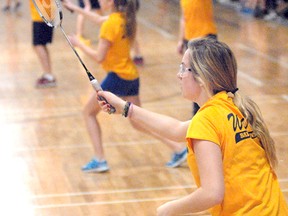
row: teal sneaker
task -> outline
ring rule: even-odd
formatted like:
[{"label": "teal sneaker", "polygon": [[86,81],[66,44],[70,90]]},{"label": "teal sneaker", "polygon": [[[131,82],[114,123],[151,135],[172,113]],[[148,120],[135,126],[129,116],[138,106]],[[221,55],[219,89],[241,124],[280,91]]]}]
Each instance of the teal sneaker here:
[{"label": "teal sneaker", "polygon": [[169,162],[166,163],[166,167],[169,167],[174,168],[179,166],[186,160],[187,156],[187,149],[185,146],[184,150],[179,153],[173,153],[172,158]]},{"label": "teal sneaker", "polygon": [[85,172],[105,172],[109,170],[109,168],[106,160],[104,161],[99,162],[97,159],[94,158],[84,166],[82,167],[82,171]]}]

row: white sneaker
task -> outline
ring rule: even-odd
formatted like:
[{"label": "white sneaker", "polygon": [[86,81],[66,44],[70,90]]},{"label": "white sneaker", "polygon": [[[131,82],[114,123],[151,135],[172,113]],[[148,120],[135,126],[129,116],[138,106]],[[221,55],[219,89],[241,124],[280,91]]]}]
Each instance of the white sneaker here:
[{"label": "white sneaker", "polygon": [[272,11],[270,12],[266,15],[265,15],[263,19],[267,21],[273,20],[273,19],[277,18],[278,15],[277,14],[275,11]]}]

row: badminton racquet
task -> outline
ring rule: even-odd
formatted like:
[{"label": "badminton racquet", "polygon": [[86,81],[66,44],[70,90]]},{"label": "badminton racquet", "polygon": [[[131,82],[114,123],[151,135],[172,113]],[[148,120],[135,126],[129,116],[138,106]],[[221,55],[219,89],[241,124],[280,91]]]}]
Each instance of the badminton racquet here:
[{"label": "badminton racquet", "polygon": [[[97,92],[101,90],[103,90],[102,89],[99,83],[95,78],[88,70],[84,63],[75,49],[71,43],[62,26],[62,23],[63,15],[61,3],[57,0],[32,0],[34,4],[36,9],[41,17],[45,22],[48,26],[53,27],[55,28],[59,26],[69,45],[72,49],[80,62],[85,70],[91,84],[96,91]],[[110,106],[110,112],[108,113],[113,113],[117,110],[111,105]],[[99,95],[99,99],[108,103],[106,99]]]}]

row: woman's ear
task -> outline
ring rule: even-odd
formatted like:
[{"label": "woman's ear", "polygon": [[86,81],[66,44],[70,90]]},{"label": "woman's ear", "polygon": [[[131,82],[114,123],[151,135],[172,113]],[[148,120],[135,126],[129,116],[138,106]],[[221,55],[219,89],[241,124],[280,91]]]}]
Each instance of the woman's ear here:
[{"label": "woman's ear", "polygon": [[204,85],[204,83],[202,79],[198,76],[197,79],[197,81],[200,87],[203,87]]}]

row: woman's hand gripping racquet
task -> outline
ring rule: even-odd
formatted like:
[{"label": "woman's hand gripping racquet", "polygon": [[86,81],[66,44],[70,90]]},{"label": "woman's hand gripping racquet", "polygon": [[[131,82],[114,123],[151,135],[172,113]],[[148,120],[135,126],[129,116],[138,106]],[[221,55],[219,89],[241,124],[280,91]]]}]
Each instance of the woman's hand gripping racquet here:
[{"label": "woman's hand gripping racquet", "polygon": [[[69,45],[72,49],[76,55],[78,59],[84,68],[89,79],[93,87],[96,91],[97,92],[102,90],[102,89],[99,83],[95,78],[88,70],[84,63],[75,49],[71,43],[64,30],[62,26],[62,22],[63,16],[61,3],[57,0],[32,0],[39,14],[48,26],[53,27],[55,28],[59,26],[67,41]],[[116,112],[116,110],[113,106],[109,105],[111,106],[110,110],[110,114]],[[99,99],[104,101],[108,103],[106,99],[104,97],[100,96],[99,95]]]}]

